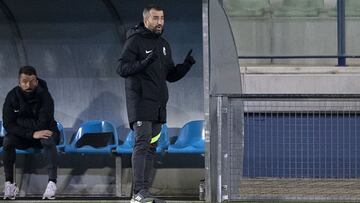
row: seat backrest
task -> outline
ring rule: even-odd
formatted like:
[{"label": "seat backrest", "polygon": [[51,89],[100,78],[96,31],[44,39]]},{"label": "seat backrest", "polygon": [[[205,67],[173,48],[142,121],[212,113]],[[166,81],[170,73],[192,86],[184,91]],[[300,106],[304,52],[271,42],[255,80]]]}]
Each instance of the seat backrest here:
[{"label": "seat backrest", "polygon": [[0,127],[1,125],[0,132],[0,137],[4,137],[6,133],[4,126],[3,128],[3,123],[4,122],[0,121]]},{"label": "seat backrest", "polygon": [[67,143],[66,134],[65,136],[63,125],[61,123],[57,122],[57,127],[60,133],[59,137],[60,136],[59,146],[60,145],[65,145]]},{"label": "seat backrest", "polygon": [[124,147],[133,148],[133,147],[135,143],[135,132],[131,130],[130,130],[126,137],[126,138],[123,144]]},{"label": "seat backrest", "polygon": [[159,150],[166,149],[170,144],[170,139],[168,135],[167,126],[168,125],[164,124],[161,127],[161,135],[158,141],[157,147]]},{"label": "seat backrest", "polygon": [[74,138],[70,144],[74,147],[79,147],[83,146],[88,145],[95,147],[103,147],[109,145],[117,145],[118,141],[118,138],[116,129],[111,122],[102,120],[91,120],[93,121],[88,121],[82,124],[79,128]]},{"label": "seat backrest", "polygon": [[6,133],[4,128],[3,125],[2,121],[0,121],[0,147],[4,146],[3,145],[3,140],[5,136]]},{"label": "seat backrest", "polygon": [[186,146],[191,145],[205,139],[204,134],[204,121],[202,120],[194,120],[196,121],[191,121],[185,124],[180,131],[179,135],[175,143],[175,145],[182,146]]}]

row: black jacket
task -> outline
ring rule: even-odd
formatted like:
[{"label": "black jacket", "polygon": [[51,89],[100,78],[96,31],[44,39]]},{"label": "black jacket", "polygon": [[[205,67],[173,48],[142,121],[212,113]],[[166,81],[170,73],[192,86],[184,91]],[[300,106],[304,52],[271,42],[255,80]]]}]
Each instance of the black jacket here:
[{"label": "black jacket", "polygon": [[[132,129],[132,123],[136,121],[156,121],[162,123],[166,123],[166,106],[168,99],[168,90],[166,81],[174,82],[182,78],[188,72],[192,65],[186,62],[175,66],[172,57],[170,46],[168,42],[158,34],[156,34],[145,28],[143,22],[129,30],[127,34],[127,38],[121,56],[119,65],[116,72],[121,76],[125,78],[125,84],[127,111],[130,126]],[[142,62],[152,50],[157,56],[156,60],[148,65],[144,65]]]},{"label": "black jacket", "polygon": [[29,139],[33,138],[33,132],[41,130],[50,130],[58,134],[59,134],[57,127],[56,121],[54,119],[54,103],[52,98],[48,90],[46,82],[43,80],[39,79],[39,84],[34,93],[30,98],[26,97],[24,93],[19,86],[15,87],[7,94],[3,107],[3,123],[4,127],[8,134],[12,134],[18,136]]}]

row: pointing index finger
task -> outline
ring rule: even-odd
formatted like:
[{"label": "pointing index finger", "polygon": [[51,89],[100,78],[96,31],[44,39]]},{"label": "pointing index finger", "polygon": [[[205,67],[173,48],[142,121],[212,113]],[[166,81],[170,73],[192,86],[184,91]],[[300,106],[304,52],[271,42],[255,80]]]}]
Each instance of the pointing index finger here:
[{"label": "pointing index finger", "polygon": [[192,51],[192,49],[190,49],[187,55],[187,57],[191,55]]}]

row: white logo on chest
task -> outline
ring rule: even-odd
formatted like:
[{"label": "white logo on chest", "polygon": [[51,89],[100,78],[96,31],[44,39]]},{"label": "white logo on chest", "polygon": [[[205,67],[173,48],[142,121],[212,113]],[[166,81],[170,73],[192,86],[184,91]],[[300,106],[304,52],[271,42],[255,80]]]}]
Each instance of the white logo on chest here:
[{"label": "white logo on chest", "polygon": [[163,47],[163,53],[166,57],[166,49],[167,48]]},{"label": "white logo on chest", "polygon": [[145,53],[148,54],[152,52],[152,50],[145,50]]}]

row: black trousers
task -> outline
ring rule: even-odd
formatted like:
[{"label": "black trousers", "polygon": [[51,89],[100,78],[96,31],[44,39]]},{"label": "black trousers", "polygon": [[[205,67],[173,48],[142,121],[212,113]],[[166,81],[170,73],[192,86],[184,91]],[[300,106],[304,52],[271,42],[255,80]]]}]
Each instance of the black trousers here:
[{"label": "black trousers", "polygon": [[152,182],[152,176],[154,160],[156,154],[156,150],[157,142],[151,144],[151,138],[159,134],[161,130],[161,123],[157,123],[150,121],[138,121],[133,123],[133,128],[135,132],[135,144],[132,156],[133,183],[133,190],[134,194],[138,193],[141,190],[148,190]]},{"label": "black trousers", "polygon": [[13,182],[14,178],[14,173],[13,169],[16,159],[16,153],[15,149],[20,149],[35,148],[42,149],[43,154],[46,162],[48,171],[49,179],[56,180],[57,176],[58,158],[57,150],[56,145],[59,141],[59,136],[56,132],[50,138],[46,139],[28,139],[11,134],[7,134],[4,138],[3,143],[3,157],[5,177],[6,181]]}]

